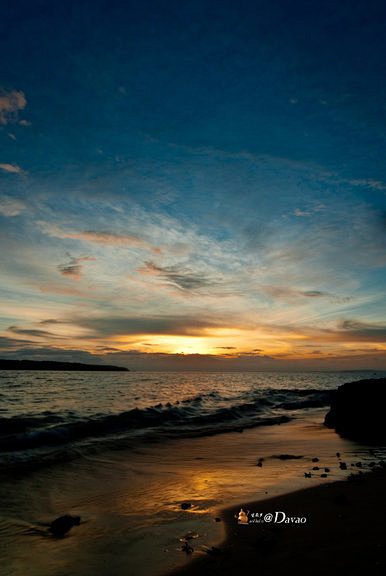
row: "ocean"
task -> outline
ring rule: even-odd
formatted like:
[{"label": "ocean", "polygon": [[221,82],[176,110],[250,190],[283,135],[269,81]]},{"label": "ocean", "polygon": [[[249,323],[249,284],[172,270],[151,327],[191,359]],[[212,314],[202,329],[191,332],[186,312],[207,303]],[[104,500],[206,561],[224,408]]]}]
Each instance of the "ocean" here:
[{"label": "ocean", "polygon": [[212,373],[190,372],[158,373],[136,372],[104,372],[2,371],[0,375],[0,467],[31,461],[36,462],[75,457],[111,447],[137,448],[140,443],[159,442],[165,439],[217,434],[265,425],[274,425],[288,421],[307,408],[328,406],[331,390],[346,382],[369,377],[369,372],[254,373]]},{"label": "ocean", "polygon": [[[222,523],[218,522],[221,509],[231,507],[238,513],[240,504],[346,477],[361,463],[361,470],[367,469],[372,461],[386,457],[383,447],[370,452],[368,447],[342,438],[323,425],[332,390],[345,382],[386,375],[380,372],[316,372],[302,373],[104,372],[2,371],[0,375],[0,559],[0,576],[90,576],[128,576],[160,576],[189,561],[192,557],[183,550],[183,543],[189,540],[195,558],[220,543],[224,536]],[[82,521],[63,538],[55,538],[49,531],[50,522],[65,514],[80,516]],[[347,462],[347,470],[342,470],[338,464],[341,459]],[[280,459],[283,454],[297,458]]]}]

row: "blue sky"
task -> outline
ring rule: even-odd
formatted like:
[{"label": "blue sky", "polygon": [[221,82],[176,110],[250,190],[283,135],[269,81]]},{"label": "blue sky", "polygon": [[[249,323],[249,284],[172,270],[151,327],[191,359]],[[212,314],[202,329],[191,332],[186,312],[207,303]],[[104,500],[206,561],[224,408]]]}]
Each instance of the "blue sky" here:
[{"label": "blue sky", "polygon": [[115,362],[137,368],[209,367],[222,369],[385,368],[385,202],[386,180],[385,145],[385,80],[386,8],[383,2],[250,1],[172,2],[18,0],[0,6],[0,205],[2,273],[0,299],[1,356]]}]

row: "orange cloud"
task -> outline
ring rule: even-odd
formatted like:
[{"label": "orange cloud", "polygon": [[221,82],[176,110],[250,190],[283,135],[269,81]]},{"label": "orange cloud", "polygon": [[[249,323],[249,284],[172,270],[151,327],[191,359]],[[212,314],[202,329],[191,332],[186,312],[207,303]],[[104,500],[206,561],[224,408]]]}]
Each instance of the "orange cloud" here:
[{"label": "orange cloud", "polygon": [[99,231],[71,232],[65,232],[59,229],[58,227],[49,225],[45,222],[38,222],[45,233],[58,238],[67,238],[81,240],[94,244],[105,246],[112,246],[116,245],[129,246],[137,246],[144,249],[149,250],[157,254],[161,253],[161,249],[151,246],[149,243],[135,235],[126,235],[105,231],[97,232]]},{"label": "orange cloud", "polygon": [[18,111],[24,109],[27,102],[24,93],[21,91],[14,90],[10,91],[7,91],[0,87],[0,124],[5,125],[11,122],[16,122],[18,117]]},{"label": "orange cloud", "polygon": [[10,173],[14,173],[16,174],[21,173],[22,170],[21,169],[18,165],[5,163],[1,163],[0,165],[0,169],[6,172]]}]

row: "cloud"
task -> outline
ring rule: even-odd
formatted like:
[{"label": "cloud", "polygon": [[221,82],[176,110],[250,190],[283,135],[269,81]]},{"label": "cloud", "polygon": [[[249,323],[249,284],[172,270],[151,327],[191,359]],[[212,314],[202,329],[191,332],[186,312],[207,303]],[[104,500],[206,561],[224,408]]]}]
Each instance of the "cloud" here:
[{"label": "cloud", "polygon": [[325,204],[320,203],[316,204],[317,203],[314,202],[310,203],[309,207],[305,209],[296,208],[293,213],[293,215],[300,217],[309,217],[322,212],[325,212],[326,208]]},{"label": "cloud", "polygon": [[299,292],[299,294],[305,297],[314,298],[326,297],[330,297],[333,296],[329,293],[316,290],[308,290],[310,291]]},{"label": "cloud", "polygon": [[23,201],[9,197],[4,195],[0,195],[0,211],[3,215],[7,217],[11,217],[19,215],[22,211],[26,209],[26,206]]},{"label": "cloud", "polygon": [[4,172],[18,174],[22,172],[22,170],[18,165],[5,163],[1,163],[0,165],[0,169],[4,171]]},{"label": "cloud", "polygon": [[385,191],[386,189],[386,184],[378,180],[370,179],[349,179],[344,181],[354,186],[365,187],[375,190],[381,191]]},{"label": "cloud", "polygon": [[89,256],[77,258],[72,257],[68,252],[67,255],[70,260],[68,264],[60,265],[57,268],[61,275],[70,277],[74,279],[79,279],[85,276],[83,272],[83,265],[79,262],[90,261],[98,261],[94,258],[88,257]]},{"label": "cloud", "polygon": [[150,261],[147,261],[144,268],[138,269],[137,273],[146,276],[155,276],[159,277],[168,284],[169,284],[183,291],[191,291],[219,283],[210,279],[204,275],[197,274],[188,269],[182,268],[178,265],[166,267],[161,267]]},{"label": "cloud", "polygon": [[18,111],[24,109],[27,103],[24,93],[21,91],[14,90],[10,91],[6,91],[4,88],[0,88],[0,124],[5,125],[9,123],[16,122],[18,121]]},{"label": "cloud", "polygon": [[73,319],[74,323],[81,327],[91,329],[97,334],[102,336],[117,335],[142,335],[146,334],[159,335],[165,335],[202,336],[205,331],[215,328],[224,328],[224,318],[218,319],[214,317],[209,317],[205,319],[199,319],[195,316],[191,315],[155,315],[151,317],[139,317],[135,316],[125,317],[85,318]]},{"label": "cloud", "polygon": [[[57,285],[51,282],[38,286],[39,290],[43,294],[51,293],[66,296],[75,296],[81,298],[89,299],[92,298],[98,300],[98,298],[92,297],[89,292],[79,290],[75,288],[69,286],[65,286]],[[104,298],[99,298],[99,300],[104,300]]]},{"label": "cloud", "polygon": [[54,338],[58,337],[51,333],[52,332],[36,329],[23,329],[16,325],[13,325],[8,327],[8,331],[9,331],[15,334],[19,334],[24,336],[44,338],[47,337]]},{"label": "cloud", "polygon": [[370,341],[374,342],[377,341],[384,342],[386,339],[386,326],[378,323],[370,323],[352,319],[342,319],[338,324],[338,330],[343,339],[349,337],[359,341]]},{"label": "cloud", "polygon": [[260,285],[260,289],[261,289],[263,293],[273,298],[283,298],[287,299],[306,298],[324,298],[337,299],[332,293],[316,290],[305,290],[307,291],[298,290],[287,287],[278,286],[272,285]]},{"label": "cloud", "polygon": [[81,232],[66,232],[55,226],[42,221],[37,222],[37,223],[45,233],[57,238],[67,238],[84,241],[90,243],[105,246],[136,246],[140,248],[152,251],[152,252],[160,255],[161,251],[159,248],[151,246],[148,242],[135,235],[120,234],[107,231],[96,231],[92,230]]}]

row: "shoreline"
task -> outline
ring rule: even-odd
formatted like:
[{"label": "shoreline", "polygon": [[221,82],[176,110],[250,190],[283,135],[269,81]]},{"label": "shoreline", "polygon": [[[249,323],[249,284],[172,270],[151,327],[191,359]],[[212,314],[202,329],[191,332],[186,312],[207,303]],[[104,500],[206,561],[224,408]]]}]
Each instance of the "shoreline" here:
[{"label": "shoreline", "polygon": [[[385,525],[386,499],[385,491],[386,469],[383,460],[381,465],[364,473],[360,471],[344,479],[325,483],[267,498],[222,509],[219,514],[224,526],[225,540],[218,546],[207,550],[207,554],[190,555],[190,561],[182,567],[169,572],[167,576],[183,576],[230,575],[258,571],[268,576],[276,576],[285,572],[308,575],[341,574],[345,572],[352,574],[380,575],[386,572],[386,529]],[[238,524],[236,516],[241,508],[260,515],[273,514],[272,523],[251,520],[246,526]],[[287,518],[306,518],[305,522],[284,522],[283,511]]]}]

